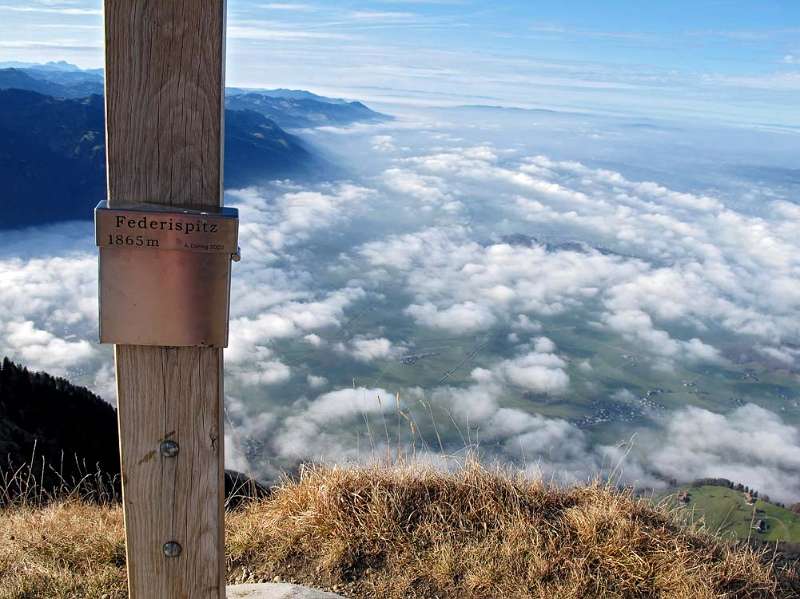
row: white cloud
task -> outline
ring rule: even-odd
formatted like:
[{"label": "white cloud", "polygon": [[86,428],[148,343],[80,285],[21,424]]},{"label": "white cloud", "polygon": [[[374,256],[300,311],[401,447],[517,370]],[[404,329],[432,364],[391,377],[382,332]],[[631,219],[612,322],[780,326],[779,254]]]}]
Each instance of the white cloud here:
[{"label": "white cloud", "polygon": [[365,362],[370,362],[376,360],[385,359],[393,356],[398,353],[398,348],[395,348],[389,340],[385,338],[371,338],[357,337],[350,342],[350,354],[357,360]]},{"label": "white cloud", "polygon": [[416,14],[410,12],[400,11],[381,11],[359,10],[348,13],[349,18],[358,21],[381,22],[407,21],[417,18]]},{"label": "white cloud", "polygon": [[445,330],[456,333],[469,333],[487,329],[495,322],[496,318],[488,308],[480,304],[470,301],[466,301],[441,309],[437,308],[433,303],[413,304],[406,309],[406,313],[422,324],[431,327]]},{"label": "white cloud", "polygon": [[0,11],[35,13],[43,13],[56,14],[68,16],[102,15],[102,10],[94,8],[84,8],[61,6],[22,6],[0,5]]},{"label": "white cloud", "polygon": [[554,342],[550,339],[546,337],[537,337],[534,341],[534,348],[536,352],[541,353],[552,353],[556,350],[556,346]]},{"label": "white cloud", "polygon": [[376,135],[371,138],[372,148],[378,151],[383,152],[392,152],[396,149],[393,136],[389,135]]},{"label": "white cloud", "polygon": [[366,200],[374,195],[374,190],[346,183],[325,186],[319,191],[300,190],[284,192],[273,198],[254,188],[232,190],[225,192],[240,210],[242,223],[240,233],[245,251],[253,251],[259,255],[265,252],[278,253],[306,239],[315,232],[334,227],[352,217]]},{"label": "white cloud", "polygon": [[42,370],[46,369],[55,374],[64,374],[67,369],[81,364],[94,357],[96,351],[87,340],[67,340],[56,336],[45,330],[35,328],[33,321],[8,322],[4,328],[4,339],[12,355],[22,360],[24,364],[35,370]]},{"label": "white cloud", "polygon": [[245,473],[256,474],[264,480],[275,480],[281,475],[281,471],[273,465],[272,460],[268,457],[253,454],[250,448],[254,445],[258,446],[274,430],[278,423],[277,415],[273,411],[262,410],[255,414],[249,413],[245,402],[239,397],[226,395],[224,404],[225,408],[225,467]]},{"label": "white cloud", "polygon": [[314,40],[319,41],[345,41],[353,39],[351,35],[336,33],[316,31],[310,31],[295,29],[280,29],[270,28],[270,23],[248,22],[248,24],[232,24],[227,27],[225,35],[229,38],[243,40],[295,42]]},{"label": "white cloud", "polygon": [[88,42],[84,39],[66,38],[60,39],[52,39],[48,41],[24,40],[0,41],[0,48],[17,49],[39,49],[48,50],[51,52],[59,50],[94,50],[103,48],[102,42]]},{"label": "white cloud", "polygon": [[751,89],[778,92],[795,92],[800,90],[800,73],[792,72],[778,72],[776,73],[750,75],[712,75],[707,77],[706,82],[712,85],[721,85],[746,89]]},{"label": "white cloud", "polygon": [[382,178],[385,186],[391,191],[398,193],[404,199],[412,199],[417,201],[419,208],[426,212],[436,208],[452,213],[456,213],[463,209],[463,204],[447,191],[447,183],[443,178],[429,175],[422,175],[407,169],[391,168],[384,171]]},{"label": "white cloud", "polygon": [[231,369],[231,374],[236,377],[239,382],[245,385],[252,386],[273,385],[287,382],[291,376],[291,368],[277,360],[269,360],[267,361],[259,361],[249,362],[245,368],[235,368]]},{"label": "white cloud", "polygon": [[645,439],[645,454],[640,458],[644,466],[653,470],[663,477],[684,481],[704,477],[721,477],[745,484],[768,494],[774,499],[790,502],[800,497],[800,432],[797,428],[785,423],[774,413],[752,404],[735,409],[727,416],[694,407],[684,408],[667,418],[662,430],[653,438]]},{"label": "white cloud", "polygon": [[[472,374],[477,383],[465,389],[447,387],[432,392],[433,404],[445,407],[465,427],[474,426],[485,457],[494,457],[504,462],[512,461],[532,475],[569,483],[587,480],[595,476],[614,476],[623,482],[637,486],[664,488],[670,480],[690,482],[699,478],[720,477],[746,484],[780,501],[793,502],[800,496],[800,429],[782,421],[777,414],[751,404],[736,409],[727,416],[696,407],[687,407],[656,417],[651,427],[640,430],[629,446],[592,446],[589,437],[571,422],[500,406],[502,390],[496,383],[496,375],[508,366],[504,363],[494,371],[478,369]],[[615,393],[616,401],[632,401],[636,397],[624,388]]]},{"label": "white cloud", "polygon": [[318,389],[328,384],[328,379],[324,377],[320,376],[312,375],[307,375],[307,381],[308,385],[313,389]]},{"label": "white cloud", "polygon": [[[485,145],[469,148],[452,148],[404,160],[405,168],[388,170],[388,178],[398,177],[410,190],[425,181],[420,193],[435,197],[439,189],[457,190],[481,183],[492,186],[495,196],[513,198],[507,213],[539,226],[554,227],[619,251],[621,256],[573,246],[548,250],[544,245],[477,244],[472,230],[463,227],[431,228],[366,244],[357,252],[376,268],[374,276],[406,278],[406,288],[414,298],[406,312],[423,326],[471,333],[508,320],[513,312],[540,319],[570,310],[603,308],[595,320],[646,349],[661,368],[677,360],[721,362],[721,350],[703,338],[709,326],[720,326],[735,335],[754,336],[785,353],[782,341],[800,337],[800,324],[794,316],[800,308],[800,287],[795,283],[800,272],[800,212],[786,201],[774,201],[761,216],[746,215],[725,206],[717,197],[672,190],[658,183],[632,181],[616,172],[538,156],[501,161],[501,153]],[[681,338],[674,336],[675,325],[695,329]],[[423,177],[447,180],[444,188]]]},{"label": "white cloud", "polygon": [[257,5],[259,8],[263,8],[269,10],[296,12],[311,12],[317,10],[314,5],[302,3],[269,3]]},{"label": "white cloud", "polygon": [[754,348],[763,355],[774,360],[776,360],[786,365],[790,366],[794,364],[800,356],[800,350],[790,347],[782,348],[759,345]]},{"label": "white cloud", "polygon": [[[353,442],[353,436],[343,432],[355,424],[369,423],[371,417],[394,412],[397,408],[396,396],[381,388],[368,388],[358,387],[335,390],[321,395],[293,414],[285,418],[279,431],[273,436],[272,447],[276,454],[292,461],[321,460],[326,462],[362,459],[358,445]],[[379,437],[374,436],[365,441],[365,452],[368,456],[371,447],[381,442]],[[384,429],[376,427],[375,435]]]},{"label": "white cloud", "polygon": [[[353,460],[386,448],[387,421],[410,419],[430,449],[440,433],[446,451],[461,451],[465,443],[478,443],[487,455],[568,482],[613,469],[625,448],[593,445],[592,436],[572,422],[537,414],[532,394],[552,394],[554,403],[570,401],[571,392],[603,393],[602,377],[611,376],[602,356],[571,355],[558,332],[559,320],[576,320],[636,350],[636,359],[660,368],[711,363],[726,366],[730,346],[747,348],[784,372],[797,363],[800,256],[800,208],[775,194],[759,199],[759,211],[737,211],[713,193],[689,193],[578,163],[502,150],[482,143],[473,147],[432,147],[416,157],[406,145],[408,133],[399,126],[388,135],[374,136],[376,129],[359,129],[382,171],[364,176],[375,189],[351,182],[303,187],[290,182],[228,193],[241,210],[243,261],[233,267],[230,346],[226,354],[228,403],[230,462],[266,477],[306,459]],[[6,236],[0,256],[0,344],[14,357],[50,371],[75,372],[96,389],[112,388],[110,353],[96,347],[96,264],[88,225],[81,242],[48,242],[48,234],[32,232],[22,242]],[[654,486],[671,477],[726,476],[781,498],[800,494],[795,456],[800,450],[796,428],[764,409],[750,406],[722,415],[692,407],[647,418],[624,465],[625,480]],[[511,340],[501,357],[485,351],[458,374],[471,370],[468,384],[421,389],[390,386],[391,375],[380,379],[384,388],[340,388],[349,375],[328,364],[342,363],[337,348],[368,364],[395,358],[410,344],[402,335],[426,326],[419,337],[438,340],[446,335]],[[616,402],[635,403],[641,390],[628,380],[615,380],[608,393]],[[504,232],[548,233],[550,242],[500,237]],[[366,303],[369,310],[391,310],[391,319],[357,318]],[[437,345],[430,360],[448,357]],[[269,386],[284,385],[278,402]],[[434,143],[464,143],[439,135]]]},{"label": "white cloud", "polygon": [[303,337],[306,342],[315,347],[319,347],[324,344],[324,340],[317,334],[311,333]]},{"label": "white cloud", "polygon": [[541,323],[531,320],[528,316],[524,314],[520,314],[512,324],[513,327],[517,330],[525,332],[536,332],[541,331],[542,327]]},{"label": "white cloud", "polygon": [[569,383],[569,378],[564,370],[565,362],[555,354],[533,352],[502,363],[499,370],[508,382],[534,392],[560,394],[567,390]]},{"label": "white cloud", "polygon": [[290,301],[275,306],[266,311],[234,319],[230,323],[230,336],[226,359],[229,364],[249,364],[260,349],[265,349],[272,340],[306,336],[310,331],[339,326],[345,310],[351,303],[363,297],[365,293],[361,288],[343,288],[329,293],[321,299],[312,301]]},{"label": "white cloud", "polygon": [[[84,253],[56,257],[8,258],[0,257],[0,309],[0,347],[4,353],[32,368],[46,370],[57,375],[68,375],[72,369],[99,369],[101,357],[94,343],[97,338],[97,279],[96,258]],[[56,240],[42,237],[39,242],[44,246]]]}]

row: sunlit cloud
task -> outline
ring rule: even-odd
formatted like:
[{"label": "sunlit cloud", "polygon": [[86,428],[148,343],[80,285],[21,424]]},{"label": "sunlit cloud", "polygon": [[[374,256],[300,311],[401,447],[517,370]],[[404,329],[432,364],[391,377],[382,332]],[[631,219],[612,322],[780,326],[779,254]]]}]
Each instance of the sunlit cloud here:
[{"label": "sunlit cloud", "polygon": [[312,12],[318,8],[314,5],[302,3],[269,3],[263,4],[256,5],[256,7],[270,10],[296,12]]},{"label": "sunlit cloud", "polygon": [[102,9],[68,7],[64,6],[24,6],[0,5],[0,11],[28,13],[38,13],[55,14],[69,16],[102,15]]},{"label": "sunlit cloud", "polygon": [[414,13],[397,11],[369,11],[361,10],[348,13],[348,17],[355,20],[374,21],[392,21],[413,19],[417,17]]},{"label": "sunlit cloud", "polygon": [[316,40],[336,40],[340,41],[353,39],[351,35],[346,34],[295,29],[277,29],[266,27],[254,23],[249,25],[240,25],[234,24],[228,26],[226,34],[229,38],[247,40],[275,41],[286,42]]},{"label": "sunlit cloud", "polygon": [[[741,193],[731,192],[734,176],[721,169],[709,184],[705,170],[733,160],[702,151],[706,130],[694,131],[687,123],[545,111],[516,111],[485,107],[432,111],[408,110],[394,121],[319,128],[302,132],[313,151],[328,150],[353,167],[337,181],[297,180],[226,191],[226,202],[240,208],[242,259],[232,270],[230,341],[226,354],[226,441],[230,465],[268,479],[304,461],[367,461],[399,437],[431,459],[475,446],[486,457],[562,482],[582,481],[622,467],[624,482],[660,489],[670,480],[722,475],[784,500],[799,495],[797,398],[791,377],[800,363],[800,290],[800,213],[786,175],[754,183],[746,179]],[[113,370],[110,349],[97,346],[96,257],[89,223],[71,224],[7,234],[0,252],[0,348],[12,358],[73,379],[113,398]],[[785,398],[762,394],[718,400],[690,386],[706,372],[719,373],[718,384],[745,385],[744,369],[768,372]],[[724,131],[738,161],[760,164],[751,154],[775,139],[738,128]],[[599,415],[608,403],[624,412],[622,444],[597,441],[596,430],[609,433]],[[673,139],[692,144],[698,165],[675,169]],[[656,384],[672,394],[662,402],[647,395]],[[398,421],[417,435],[403,437]],[[460,76],[454,67],[440,76]]]}]

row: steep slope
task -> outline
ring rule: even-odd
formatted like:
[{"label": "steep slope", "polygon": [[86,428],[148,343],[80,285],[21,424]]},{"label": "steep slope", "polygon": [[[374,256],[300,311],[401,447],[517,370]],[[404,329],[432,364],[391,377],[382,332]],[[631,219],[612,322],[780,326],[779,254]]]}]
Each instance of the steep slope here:
[{"label": "steep slope", "polygon": [[[0,178],[2,182],[4,211],[0,212],[0,229],[44,224],[66,220],[92,218],[92,208],[106,195],[103,97],[95,95],[77,99],[61,99],[25,90],[0,90]],[[255,112],[226,110],[225,174],[227,186],[245,186],[276,178],[306,175],[324,163],[315,157],[300,139],[287,133],[270,120]]]},{"label": "steep slope", "polygon": [[[110,497],[118,496],[120,467],[117,411],[109,404],[88,390],[43,372],[34,372],[5,358],[0,364],[0,511],[6,503],[16,503],[21,496],[56,497],[73,490],[80,479],[87,475],[100,475],[100,485]],[[229,506],[237,506],[244,498],[265,496],[268,491],[263,485],[236,471],[225,470],[225,494]]]},{"label": "steep slope", "polygon": [[[112,406],[84,388],[75,386],[63,379],[53,377],[45,373],[31,372],[5,358],[0,369],[0,469],[12,472],[32,459],[34,472],[43,472],[41,482],[46,490],[61,483],[51,466],[69,483],[98,470],[114,475],[119,472],[116,412]],[[42,459],[46,465],[42,470]]]},{"label": "steep slope", "polygon": [[0,179],[3,191],[3,209],[0,213],[0,229],[91,217],[91,207],[105,197],[105,184],[103,102],[101,96],[91,96],[80,99],[59,99],[29,91],[12,89],[0,91]]},{"label": "steep slope", "polygon": [[226,103],[227,108],[242,110],[253,110],[274,121],[280,126],[286,128],[304,128],[328,125],[346,125],[358,122],[372,122],[390,120],[388,116],[373,111],[360,102],[352,102],[327,98],[301,91],[285,90],[253,90],[247,91],[231,89],[227,90]]},{"label": "steep slope", "polygon": [[310,174],[315,166],[321,169],[325,168],[323,161],[314,155],[301,139],[286,132],[273,121],[254,111],[248,110],[225,110],[225,187],[239,187],[255,184],[279,177],[296,176],[304,176]]},{"label": "steep slope", "polygon": [[[686,516],[697,521],[702,520],[705,525],[719,535],[732,538],[760,540],[772,543],[785,542],[800,544],[800,515],[780,505],[770,502],[769,497],[761,498],[756,492],[752,502],[748,504],[744,492],[717,484],[703,484],[702,480],[694,484],[681,487],[664,496],[675,503]],[[764,526],[760,529],[756,524],[763,520]],[[680,496],[684,501],[676,500]]]}]

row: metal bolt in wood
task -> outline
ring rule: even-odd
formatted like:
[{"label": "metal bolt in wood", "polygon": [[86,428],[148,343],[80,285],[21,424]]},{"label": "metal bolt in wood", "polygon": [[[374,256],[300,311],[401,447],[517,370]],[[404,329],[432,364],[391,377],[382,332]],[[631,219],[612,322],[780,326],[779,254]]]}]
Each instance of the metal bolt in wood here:
[{"label": "metal bolt in wood", "polygon": [[166,440],[161,443],[160,448],[160,452],[163,457],[169,458],[173,458],[177,456],[179,452],[179,446],[177,442],[170,440]]},{"label": "metal bolt in wood", "polygon": [[174,541],[170,541],[163,545],[163,552],[166,557],[171,558],[177,557],[182,553],[182,548],[180,544]]}]

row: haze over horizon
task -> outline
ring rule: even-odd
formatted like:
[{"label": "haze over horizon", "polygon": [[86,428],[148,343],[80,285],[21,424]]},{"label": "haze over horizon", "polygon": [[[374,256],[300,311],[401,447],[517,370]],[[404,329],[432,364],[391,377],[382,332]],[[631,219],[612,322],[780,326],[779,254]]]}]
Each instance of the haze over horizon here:
[{"label": "haze over horizon", "polygon": [[[376,102],[452,105],[468,103],[557,108],[609,113],[723,120],[734,123],[800,127],[795,101],[800,88],[800,6],[792,1],[690,0],[642,5],[632,0],[599,3],[582,0],[565,3],[533,3],[522,1],[487,3],[474,0],[412,0],[277,2],[234,0],[228,2],[227,83],[235,87],[296,88]],[[67,60],[87,69],[103,66],[101,0],[32,0],[20,4],[0,4],[0,60]]]}]

